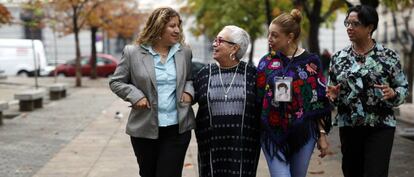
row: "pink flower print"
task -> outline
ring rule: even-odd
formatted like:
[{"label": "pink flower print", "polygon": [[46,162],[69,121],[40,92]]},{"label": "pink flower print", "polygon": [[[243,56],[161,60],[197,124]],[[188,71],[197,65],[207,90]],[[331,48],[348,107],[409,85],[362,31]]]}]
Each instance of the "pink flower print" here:
[{"label": "pink flower print", "polygon": [[269,90],[267,94],[270,98],[273,94],[271,90]]},{"label": "pink flower print", "polygon": [[302,117],[303,113],[303,108],[300,108],[298,112],[295,113],[298,120],[299,119]]},{"label": "pink flower print", "polygon": [[312,76],[312,74],[316,74],[317,72],[317,66],[313,63],[309,63],[311,64],[306,64],[306,69]]},{"label": "pink flower print", "polygon": [[269,65],[268,64],[268,69],[274,70],[280,68],[281,66],[282,65],[280,60],[279,59],[271,61]]}]

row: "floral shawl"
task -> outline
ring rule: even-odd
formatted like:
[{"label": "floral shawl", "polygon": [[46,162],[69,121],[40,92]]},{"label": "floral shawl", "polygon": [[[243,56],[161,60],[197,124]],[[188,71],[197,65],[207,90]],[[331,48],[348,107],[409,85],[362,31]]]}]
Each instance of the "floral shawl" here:
[{"label": "floral shawl", "polygon": [[[289,161],[290,156],[297,151],[308,142],[310,138],[318,138],[319,134],[318,123],[320,119],[324,124],[325,131],[329,132],[331,125],[331,108],[328,100],[326,97],[325,86],[326,80],[323,74],[319,57],[306,51],[292,60],[292,61],[281,53],[271,53],[264,56],[260,61],[258,67],[258,77],[257,81],[258,95],[258,101],[261,106],[261,121],[262,129],[261,138],[264,150],[268,151],[270,155],[275,156],[281,160],[285,161]],[[273,101],[274,87],[274,78],[284,76],[293,77],[292,86],[292,101],[287,103],[281,102],[277,103]],[[279,150],[285,158],[281,157]]]}]

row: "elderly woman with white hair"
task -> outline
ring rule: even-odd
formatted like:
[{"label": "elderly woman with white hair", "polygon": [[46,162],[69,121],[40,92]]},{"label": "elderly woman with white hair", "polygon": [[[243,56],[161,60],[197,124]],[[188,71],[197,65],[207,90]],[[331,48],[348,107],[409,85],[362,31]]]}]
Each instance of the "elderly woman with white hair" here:
[{"label": "elderly woman with white hair", "polygon": [[256,176],[256,172],[260,151],[260,144],[259,140],[260,132],[258,114],[258,110],[255,103],[256,95],[255,87],[256,81],[256,70],[254,66],[248,64],[240,59],[245,55],[250,41],[248,33],[242,29],[236,26],[226,26],[219,33],[215,39],[213,45],[213,57],[217,62],[206,66],[200,70],[194,80],[195,96],[195,101],[199,104],[199,108],[196,118],[196,129],[195,129],[198,145],[199,177],[215,176],[228,177],[252,177]]}]

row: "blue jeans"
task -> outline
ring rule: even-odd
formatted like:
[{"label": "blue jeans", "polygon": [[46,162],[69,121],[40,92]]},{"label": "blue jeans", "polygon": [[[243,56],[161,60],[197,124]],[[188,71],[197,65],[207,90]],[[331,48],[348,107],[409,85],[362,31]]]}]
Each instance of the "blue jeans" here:
[{"label": "blue jeans", "polygon": [[[281,161],[276,157],[270,157],[268,153],[264,150],[263,151],[267,161],[269,170],[271,177],[306,177],[306,175],[310,159],[314,149],[316,143],[315,139],[311,138],[308,143],[301,148],[297,153],[293,154],[289,163],[288,163]],[[278,152],[279,154],[283,156],[282,152]]]}]

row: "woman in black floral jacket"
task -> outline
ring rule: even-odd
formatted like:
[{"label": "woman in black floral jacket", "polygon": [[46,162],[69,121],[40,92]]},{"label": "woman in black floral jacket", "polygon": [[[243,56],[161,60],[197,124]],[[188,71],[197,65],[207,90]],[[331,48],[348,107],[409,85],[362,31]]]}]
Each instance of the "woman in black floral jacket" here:
[{"label": "woman in black floral jacket", "polygon": [[344,24],[346,26],[351,45],[335,53],[332,58],[329,71],[328,91],[327,95],[330,99],[338,108],[338,113],[335,119],[336,124],[340,127],[341,150],[343,155],[342,166],[344,177],[384,177],[388,176],[388,168],[395,130],[396,120],[392,108],[402,104],[407,94],[408,84],[401,67],[398,55],[392,50],[388,49],[371,38],[374,31],[376,30],[378,22],[378,14],[372,7],[359,5],[349,9]]}]

